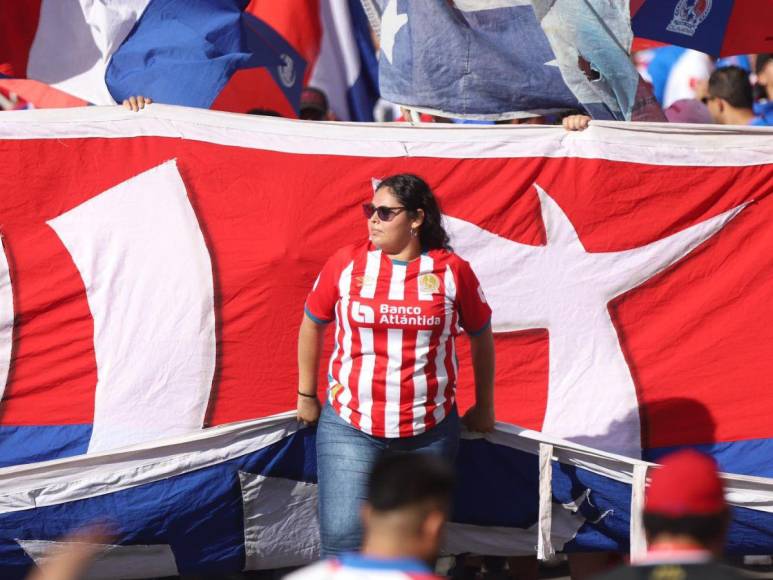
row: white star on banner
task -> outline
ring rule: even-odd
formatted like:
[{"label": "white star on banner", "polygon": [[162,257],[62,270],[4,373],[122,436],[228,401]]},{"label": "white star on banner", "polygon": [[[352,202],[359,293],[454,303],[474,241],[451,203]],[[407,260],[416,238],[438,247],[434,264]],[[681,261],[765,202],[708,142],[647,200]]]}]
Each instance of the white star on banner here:
[{"label": "white star on banner", "polygon": [[549,333],[549,373],[548,397],[543,426],[543,432],[612,452],[633,457],[641,456],[640,423],[636,390],[608,309],[608,303],[616,297],[638,286],[681,259],[718,232],[744,209],[745,204],[672,235],[644,246],[624,251],[595,253],[586,251],[573,225],[561,208],[542,188],[534,184],[539,196],[547,240],[545,246],[532,246],[511,241],[463,220],[445,216],[453,247],[474,266],[493,311],[492,326],[495,333],[545,327]]},{"label": "white star on banner", "polygon": [[389,1],[382,15],[381,28],[381,37],[380,41],[381,49],[391,65],[393,61],[393,52],[395,37],[398,32],[407,22],[408,18],[408,14],[397,14],[397,0],[389,0]]}]

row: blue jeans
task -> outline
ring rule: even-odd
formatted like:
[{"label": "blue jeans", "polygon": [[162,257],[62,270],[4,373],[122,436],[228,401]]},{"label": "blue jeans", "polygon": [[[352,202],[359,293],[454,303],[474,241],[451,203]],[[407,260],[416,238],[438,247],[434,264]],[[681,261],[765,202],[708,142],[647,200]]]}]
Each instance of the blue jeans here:
[{"label": "blue jeans", "polygon": [[321,414],[316,434],[318,480],[319,484],[319,513],[322,557],[327,557],[358,550],[362,541],[362,528],[360,520],[361,505],[367,498],[368,478],[374,464],[383,452],[423,452],[441,455],[452,462],[456,455],[459,439],[459,419],[455,405],[447,417],[435,427],[416,436],[399,438],[385,438],[371,436],[352,426],[339,417],[330,405],[326,404]]}]

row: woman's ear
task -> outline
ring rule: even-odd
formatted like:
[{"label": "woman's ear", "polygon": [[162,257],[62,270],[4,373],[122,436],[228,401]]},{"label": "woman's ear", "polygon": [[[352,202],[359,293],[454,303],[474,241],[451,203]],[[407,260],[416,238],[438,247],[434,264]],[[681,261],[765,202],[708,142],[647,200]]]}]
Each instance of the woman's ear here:
[{"label": "woman's ear", "polygon": [[411,225],[415,228],[419,227],[424,223],[424,219],[425,215],[423,209],[417,209],[416,212],[416,216],[413,220]]}]

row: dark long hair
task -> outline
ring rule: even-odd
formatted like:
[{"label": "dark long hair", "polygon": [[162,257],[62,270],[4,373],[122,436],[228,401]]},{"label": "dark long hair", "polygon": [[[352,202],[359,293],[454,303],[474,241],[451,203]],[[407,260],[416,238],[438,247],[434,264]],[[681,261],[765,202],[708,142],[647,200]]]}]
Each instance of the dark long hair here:
[{"label": "dark long hair", "polygon": [[440,249],[452,250],[448,234],[443,228],[439,206],[435,197],[427,183],[418,176],[411,174],[399,174],[387,177],[380,182],[378,189],[386,187],[390,189],[394,195],[407,210],[412,217],[416,216],[419,209],[424,211],[424,220],[419,229],[419,240],[423,250]]}]

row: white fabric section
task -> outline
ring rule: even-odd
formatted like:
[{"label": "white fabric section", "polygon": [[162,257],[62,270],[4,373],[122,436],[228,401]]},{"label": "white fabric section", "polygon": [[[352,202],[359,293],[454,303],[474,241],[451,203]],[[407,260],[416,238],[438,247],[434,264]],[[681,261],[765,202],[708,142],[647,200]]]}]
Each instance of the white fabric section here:
[{"label": "white fabric section", "polygon": [[[341,325],[339,312],[346,312],[342,310],[342,306],[339,302],[335,310],[336,316],[334,348],[329,361],[328,369],[329,385],[332,388],[336,382],[332,379],[333,375],[333,367],[334,363],[338,358],[342,349],[341,340]],[[331,404],[333,400],[333,393],[330,389],[328,393]],[[353,265],[353,261],[349,264]],[[339,279],[339,285],[340,283],[340,277]]]},{"label": "white fabric section", "polygon": [[553,445],[542,443],[539,446],[539,496],[537,557],[541,560],[546,560],[551,558],[556,554],[552,541],[552,469]]},{"label": "white fabric section", "polygon": [[322,35],[320,51],[310,77],[309,85],[323,90],[327,96],[330,108],[338,120],[347,121],[351,119],[347,96],[348,90],[357,80],[360,74],[361,66],[358,48],[353,33],[353,28],[348,3],[334,0],[323,0],[320,4],[320,14],[322,25]]},{"label": "white fabric section", "polygon": [[[142,578],[175,576],[179,574],[173,552],[169,545],[100,545],[93,545],[98,548],[98,554],[78,578],[85,580],[114,580],[119,573],[122,579],[138,579]],[[44,566],[49,558],[60,550],[65,550],[78,544],[71,542],[58,542],[38,540],[17,540],[18,544],[35,563],[39,567]]]},{"label": "white fabric section", "polygon": [[361,345],[361,368],[358,383],[358,393],[359,407],[361,415],[360,429],[366,433],[372,434],[372,406],[373,402],[372,391],[373,376],[375,367],[375,360],[373,330],[369,328],[359,328],[359,333]]},{"label": "white fabric section", "polygon": [[206,244],[175,162],[169,161],[116,186],[49,221],[70,254],[84,282],[88,303],[94,322],[94,348],[98,377],[95,396],[94,423],[88,452],[102,451],[201,429],[206,411],[215,365],[216,342],[212,267]]},{"label": "white fabric section", "polygon": [[46,83],[95,104],[106,105],[115,103],[106,86],[105,75],[111,57],[126,38],[134,25],[151,0],[96,1],[92,0],[42,0],[40,18],[29,56],[27,76]]},{"label": "white fabric section", "polygon": [[750,166],[769,163],[773,154],[773,128],[765,127],[654,123],[626,123],[593,121],[587,131],[567,132],[561,127],[529,125],[508,125],[480,128],[470,125],[423,124],[418,127],[397,123],[375,124],[304,122],[153,104],[136,114],[119,107],[95,107],[4,112],[0,124],[0,139],[107,137],[160,136],[190,139],[225,145],[303,154],[347,155],[382,158],[399,157],[484,158],[516,157],[595,158],[638,163],[646,162],[678,166]]},{"label": "white fabric section", "polygon": [[349,306],[351,294],[352,273],[354,264],[352,261],[341,273],[339,281],[339,288],[341,296],[341,305],[343,332],[340,373],[338,377],[339,383],[345,387],[339,395],[339,400],[342,405],[340,412],[343,419],[349,421],[351,414],[351,410],[346,405],[352,400],[352,394],[351,389],[355,387],[349,384],[349,378],[352,368],[353,361],[352,356],[352,329],[349,320]]},{"label": "white fabric section", "polygon": [[374,299],[381,263],[381,250],[368,252],[366,262],[365,275],[360,292],[360,297]]},{"label": "white fabric section", "polygon": [[643,521],[643,513],[648,465],[644,464],[636,464],[633,469],[633,476],[631,496],[630,523],[630,556],[633,561],[640,559],[646,554],[647,549],[647,545]]},{"label": "white fabric section", "polygon": [[319,558],[320,543],[317,510],[317,484],[239,472],[243,503],[245,548],[246,557],[245,570],[273,569],[307,564]]},{"label": "white fabric section", "polygon": [[385,385],[386,390],[385,411],[385,437],[399,437],[400,403],[403,331],[399,329],[387,329],[387,344],[388,358]]},{"label": "white fabric section", "polygon": [[417,333],[415,352],[415,363],[413,377],[414,392],[413,419],[413,430],[414,434],[422,433],[425,429],[425,422],[427,406],[427,379],[424,370],[427,364],[432,333],[432,331],[420,330]]},{"label": "white fabric section", "polygon": [[422,276],[426,274],[432,274],[434,266],[434,259],[430,256],[426,254],[422,254],[420,257],[420,265],[419,276],[417,277],[418,293],[418,297],[420,301],[433,301],[433,293],[431,292],[425,291],[421,283]]},{"label": "white fabric section", "polygon": [[389,300],[396,300],[400,301],[404,300],[404,285],[406,274],[407,266],[403,264],[399,264],[393,263],[392,268],[392,275],[390,279],[390,283],[388,297]]},{"label": "white fabric section", "polygon": [[[451,269],[450,266],[446,266],[445,281],[447,292],[448,301],[447,303],[449,310],[447,310],[447,314],[451,316],[451,320],[453,320],[454,301],[456,300],[456,282]],[[456,354],[456,340],[451,340],[451,359],[454,376],[454,382],[458,376],[458,360]],[[457,317],[456,324],[457,328],[460,329],[460,322],[459,317]]]},{"label": "white fabric section", "polygon": [[172,477],[221,463],[261,449],[289,436],[299,429],[294,411],[271,417],[212,428],[182,437],[160,440],[116,451],[91,454],[0,469],[0,513],[4,513],[60,504],[71,501],[95,497]]},{"label": "white fabric section", "polygon": [[384,568],[378,566],[369,567],[363,566],[343,566],[332,560],[323,560],[284,576],[284,580],[415,580],[419,578],[435,578],[437,576]]},{"label": "white fabric section", "polygon": [[[433,413],[437,423],[445,417],[443,405],[445,401],[445,390],[449,380],[447,369],[445,363],[447,355],[447,351],[446,347],[449,336],[452,330],[452,322],[454,310],[454,302],[456,295],[456,284],[450,266],[447,266],[444,275],[445,302],[444,323],[443,330],[439,337],[435,361],[436,375],[438,385],[438,389],[435,398],[436,407]],[[456,370],[455,360],[452,367]]]},{"label": "white fabric section", "polygon": [[0,400],[2,400],[10,368],[13,345],[14,312],[13,295],[8,263],[0,234]]},{"label": "white fabric section", "polygon": [[393,51],[395,43],[395,38],[397,34],[407,23],[408,19],[408,15],[398,13],[397,0],[388,0],[387,4],[382,12],[380,36],[380,49],[391,65],[393,62]]},{"label": "white fabric section", "polygon": [[[298,429],[294,411],[273,417],[213,428],[183,437],[155,442],[123,450],[0,469],[0,513],[32,509],[102,495],[171,477],[221,463],[260,449],[286,438]],[[498,422],[494,432],[485,435],[463,432],[462,436],[467,439],[484,438],[491,442],[538,455],[540,442],[553,445],[554,458],[562,463],[575,466],[632,485],[634,466],[652,464],[589,448],[537,432]],[[448,549],[453,552],[470,551],[495,555],[533,554],[537,539],[536,525],[529,530],[452,524],[449,528]],[[726,496],[732,505],[773,513],[773,478],[764,478],[723,474]],[[573,507],[553,504],[552,525],[552,542],[557,551],[573,537],[585,521]]]},{"label": "white fabric section", "polygon": [[[631,457],[639,457],[641,453],[639,413],[635,385],[608,310],[608,302],[634,288],[678,261],[716,234],[744,209],[743,205],[648,245],[621,252],[591,253],[585,250],[570,219],[548,193],[535,184],[540,201],[547,242],[546,246],[532,246],[505,239],[466,221],[446,216],[445,221],[452,243],[460,255],[470,261],[487,293],[493,313],[492,326],[494,332],[507,332],[532,328],[548,328],[550,344],[548,401],[543,425],[544,432]],[[494,253],[498,260],[486,259]]]}]

